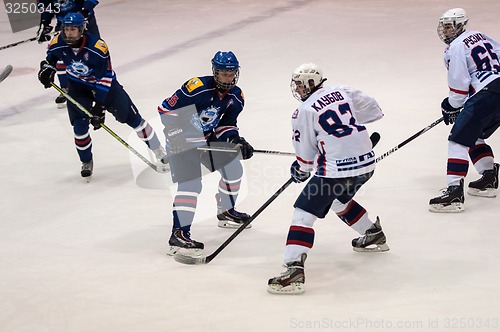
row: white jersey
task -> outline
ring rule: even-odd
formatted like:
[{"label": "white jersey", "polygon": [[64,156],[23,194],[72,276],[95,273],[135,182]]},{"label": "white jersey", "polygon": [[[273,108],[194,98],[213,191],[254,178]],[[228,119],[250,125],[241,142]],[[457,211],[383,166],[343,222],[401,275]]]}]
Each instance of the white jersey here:
[{"label": "white jersey", "polygon": [[332,178],[342,178],[365,174],[375,169],[375,154],[372,150],[372,146],[366,128],[362,125],[380,119],[383,114],[376,100],[360,91],[348,86],[335,86],[321,88],[311,95],[292,115],[293,144],[300,169],[306,171],[315,171],[316,176]]},{"label": "white jersey", "polygon": [[484,34],[477,31],[465,31],[460,35],[445,49],[444,58],[445,65],[448,70],[449,99],[450,105],[457,108],[462,107],[469,96],[471,96],[483,88],[492,81],[500,77],[500,44]]}]

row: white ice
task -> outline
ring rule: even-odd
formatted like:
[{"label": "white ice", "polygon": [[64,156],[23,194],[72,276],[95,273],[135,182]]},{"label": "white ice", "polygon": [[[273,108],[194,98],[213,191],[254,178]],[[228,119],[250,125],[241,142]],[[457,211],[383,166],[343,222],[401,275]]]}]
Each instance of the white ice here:
[{"label": "white ice", "polygon": [[[267,279],[282,273],[283,250],[295,199],[303,185],[293,184],[254,221],[252,229],[244,231],[208,265],[185,266],[166,256],[171,225],[172,187],[167,177],[150,173],[142,162],[103,130],[92,132],[95,167],[91,183],[83,183],[66,111],[55,108],[56,90],[45,90],[36,79],[39,63],[44,57],[46,46],[31,42],[0,51],[0,70],[10,63],[15,70],[0,86],[0,332],[259,331],[336,330],[343,331],[500,331],[499,272],[500,198],[489,199],[467,196],[464,214],[431,214],[427,202],[446,186],[447,137],[450,127],[441,124],[379,162],[376,174],[356,197],[373,218],[380,216],[391,250],[381,254],[353,253],[350,242],[357,235],[333,214],[315,224],[316,241],[306,263],[306,293],[301,296],[279,296],[267,294]],[[210,59],[217,50],[233,50],[241,63],[240,85],[246,95],[246,107],[238,122],[242,135],[257,149],[291,151],[290,115],[298,104],[289,91],[290,72],[302,62],[315,62],[323,68],[328,84],[349,84],[377,98],[386,115],[382,120],[367,127],[383,136],[375,152],[382,154],[440,117],[440,101],[447,95],[446,70],[441,59],[444,46],[436,34],[437,18],[449,8],[464,7],[470,16],[469,26],[500,40],[499,1],[316,0],[262,0],[164,1],[102,0],[96,10],[102,37],[108,44],[117,76],[144,116],[161,133],[156,106],[190,77],[211,74]],[[238,209],[252,214],[286,181],[292,157],[258,154],[244,163],[246,173]],[[204,179],[205,186],[192,236],[206,245],[206,254],[213,253],[233,232],[216,226],[214,195],[217,175]],[[0,46],[33,37],[37,28],[13,34],[3,9],[0,13]],[[129,128],[108,116],[107,125],[147,157],[151,157]],[[495,152],[500,152],[500,137],[497,132],[489,141]],[[466,181],[479,178],[471,164]]]}]

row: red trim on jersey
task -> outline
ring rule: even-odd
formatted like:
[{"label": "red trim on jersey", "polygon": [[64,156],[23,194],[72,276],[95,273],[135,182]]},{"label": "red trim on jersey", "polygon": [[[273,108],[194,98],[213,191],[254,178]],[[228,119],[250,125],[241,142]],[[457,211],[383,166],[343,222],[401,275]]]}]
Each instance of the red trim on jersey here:
[{"label": "red trim on jersey", "polygon": [[307,161],[298,156],[296,156],[296,159],[301,162],[305,164],[311,165],[315,162],[311,161]]},{"label": "red trim on jersey", "polygon": [[458,94],[467,95],[470,93],[467,91],[458,90],[453,88],[449,87],[450,91],[451,91]]}]

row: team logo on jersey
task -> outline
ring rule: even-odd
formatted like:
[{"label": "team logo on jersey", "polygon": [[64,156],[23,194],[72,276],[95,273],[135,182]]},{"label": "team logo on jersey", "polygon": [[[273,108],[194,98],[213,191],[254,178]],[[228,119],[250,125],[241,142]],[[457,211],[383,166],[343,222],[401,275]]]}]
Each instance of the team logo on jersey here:
[{"label": "team logo on jersey", "polygon": [[189,91],[187,92],[191,92],[200,87],[203,86],[203,82],[198,78],[197,77],[190,79],[186,84],[186,89]]},{"label": "team logo on jersey", "polygon": [[292,117],[292,119],[296,119],[298,118],[299,110],[297,109],[293,112]]},{"label": "team logo on jersey", "polygon": [[98,40],[94,46],[96,48],[100,50],[103,54],[107,54],[108,52],[108,48],[106,43],[102,40]]},{"label": "team logo on jersey", "polygon": [[73,60],[71,64],[65,69],[78,76],[88,76],[90,71],[87,65],[85,64],[81,61],[75,61]]},{"label": "team logo on jersey", "polygon": [[219,114],[221,109],[211,106],[201,111],[199,115],[194,114],[191,122],[197,129],[204,132],[213,130],[217,125],[220,121]]}]

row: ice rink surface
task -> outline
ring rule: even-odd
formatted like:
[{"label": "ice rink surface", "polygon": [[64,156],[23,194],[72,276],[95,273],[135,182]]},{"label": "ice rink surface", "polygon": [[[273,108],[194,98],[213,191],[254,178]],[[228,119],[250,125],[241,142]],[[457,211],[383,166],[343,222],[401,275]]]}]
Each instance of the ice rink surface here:
[{"label": "ice rink surface", "polygon": [[[244,231],[208,265],[195,266],[181,265],[166,255],[171,225],[172,186],[167,176],[155,174],[104,130],[93,132],[94,175],[90,184],[83,183],[66,111],[55,108],[56,90],[45,90],[37,80],[38,63],[44,58],[46,46],[33,42],[0,51],[0,70],[10,63],[15,69],[0,87],[0,332],[218,331],[500,331],[500,254],[498,238],[500,231],[500,200],[467,196],[464,214],[431,214],[427,202],[446,186],[447,137],[450,127],[441,124],[380,162],[375,175],[356,197],[373,218],[380,216],[391,251],[379,254],[353,253],[350,240],[358,235],[332,214],[315,223],[316,241],[306,263],[306,293],[301,296],[279,296],[267,294],[267,279],[281,274],[285,240],[293,211],[292,204],[303,185],[293,184],[254,221],[252,229]],[[321,65],[330,85],[349,84],[377,98],[386,116],[367,128],[378,132],[383,136],[375,151],[382,154],[440,117],[440,103],[448,91],[442,56],[444,45],[435,33],[439,16],[448,9],[462,6],[469,15],[469,26],[500,41],[500,2],[488,0],[465,1],[337,0],[220,1],[104,0],[95,9],[102,37],[108,44],[117,78],[152,125],[161,134],[157,105],[190,77],[211,74],[210,60],[217,50],[233,50],[242,64],[239,85],[245,93],[246,107],[239,119],[240,133],[257,149],[291,151],[290,117],[297,104],[289,89],[291,71],[305,61]],[[238,209],[252,214],[288,179],[288,168],[294,157],[258,154],[243,163],[246,170]],[[206,177],[192,236],[205,244],[205,254],[213,253],[233,232],[217,227],[214,196],[218,175]],[[36,28],[13,34],[4,11],[0,13],[0,46],[35,36]],[[109,114],[105,123],[144,155],[151,157],[130,128],[115,121]],[[500,154],[500,136],[498,132],[487,142]],[[479,177],[470,165],[467,182]]]}]

